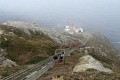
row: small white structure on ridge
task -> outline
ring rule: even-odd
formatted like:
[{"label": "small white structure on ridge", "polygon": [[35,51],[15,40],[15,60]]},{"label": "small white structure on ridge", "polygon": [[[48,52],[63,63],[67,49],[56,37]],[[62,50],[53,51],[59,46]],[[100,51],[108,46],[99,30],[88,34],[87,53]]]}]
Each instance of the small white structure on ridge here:
[{"label": "small white structure on ridge", "polygon": [[81,28],[77,26],[66,26],[65,29],[65,31],[71,34],[83,32],[85,31]]}]

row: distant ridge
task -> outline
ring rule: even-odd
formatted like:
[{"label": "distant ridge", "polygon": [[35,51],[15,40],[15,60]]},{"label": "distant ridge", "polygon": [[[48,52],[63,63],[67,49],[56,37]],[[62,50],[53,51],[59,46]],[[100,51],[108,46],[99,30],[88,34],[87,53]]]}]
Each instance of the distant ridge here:
[{"label": "distant ridge", "polygon": [[111,42],[113,43],[120,44],[120,42]]}]

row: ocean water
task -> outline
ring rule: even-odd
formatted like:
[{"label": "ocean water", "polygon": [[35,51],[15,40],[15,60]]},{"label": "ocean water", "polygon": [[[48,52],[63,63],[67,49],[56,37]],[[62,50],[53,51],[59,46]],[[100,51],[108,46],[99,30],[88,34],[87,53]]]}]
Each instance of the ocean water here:
[{"label": "ocean water", "polygon": [[120,50],[120,43],[118,43],[114,44],[116,43],[112,44],[119,50]]}]

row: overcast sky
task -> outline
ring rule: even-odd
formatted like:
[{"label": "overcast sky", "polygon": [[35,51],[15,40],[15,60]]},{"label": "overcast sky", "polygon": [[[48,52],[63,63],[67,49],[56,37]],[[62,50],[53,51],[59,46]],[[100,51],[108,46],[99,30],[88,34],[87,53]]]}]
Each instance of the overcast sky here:
[{"label": "overcast sky", "polygon": [[104,16],[104,17],[108,15],[112,17],[115,17],[119,15],[120,13],[120,0],[0,0],[0,10],[6,12],[21,14],[27,15],[42,16],[46,16],[50,17],[48,16],[57,17],[72,17],[72,16],[76,18],[77,17],[81,18],[79,17],[86,16],[88,18],[95,17]]},{"label": "overcast sky", "polygon": [[[68,19],[72,21],[77,22],[84,26],[88,29],[93,29],[97,31],[107,31],[109,34],[109,30],[111,32],[115,32],[119,30],[120,28],[120,0],[0,0],[0,14],[7,14],[12,15],[16,16],[15,15],[19,18],[24,18],[26,17],[34,21],[44,22],[46,24],[51,23],[49,24],[53,24],[56,26],[60,26],[61,22],[66,20]],[[2,18],[7,17],[3,15]],[[112,29],[115,28],[114,30]],[[118,35],[117,33],[116,35]]]}]

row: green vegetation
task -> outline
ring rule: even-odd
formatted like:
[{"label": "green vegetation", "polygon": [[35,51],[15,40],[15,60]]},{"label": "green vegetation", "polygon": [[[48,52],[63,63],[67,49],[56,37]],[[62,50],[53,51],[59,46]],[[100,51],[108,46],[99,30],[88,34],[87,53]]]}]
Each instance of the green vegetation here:
[{"label": "green vegetation", "polygon": [[38,56],[36,57],[35,57],[26,63],[27,64],[34,64],[44,60],[48,58],[49,57],[43,57],[39,56],[41,57]]},{"label": "green vegetation", "polygon": [[10,74],[6,71],[5,70],[2,74],[1,72],[1,76],[6,77]]},{"label": "green vegetation", "polygon": [[98,70],[96,70],[91,68],[90,68],[85,71],[93,72]]},{"label": "green vegetation", "polygon": [[108,64],[112,64],[113,61],[109,58],[108,57],[102,56],[96,53],[91,53],[90,55],[96,59],[100,61],[104,62]]},{"label": "green vegetation", "polygon": [[4,37],[2,35],[0,39],[1,42],[0,47],[4,49],[5,48],[9,46],[10,45],[10,41],[5,41]]},{"label": "green vegetation", "polygon": [[[6,57],[9,58],[14,61],[21,64],[25,64],[28,61],[33,60],[33,61],[29,63],[34,63],[34,59],[36,63],[38,61],[39,61],[41,60],[37,58],[37,61],[35,59],[37,55],[38,55],[38,56],[42,54],[44,57],[53,55],[56,48],[57,49],[59,47],[57,43],[55,42],[49,37],[40,31],[37,31],[27,30],[31,33],[29,34],[25,33],[24,30],[9,26],[6,26],[0,25],[0,28],[2,31],[3,29],[5,34],[1,35],[0,40],[1,42],[0,47],[4,48],[5,50],[6,48],[7,53],[8,53]],[[11,35],[10,33],[14,34],[15,35]]]}]

